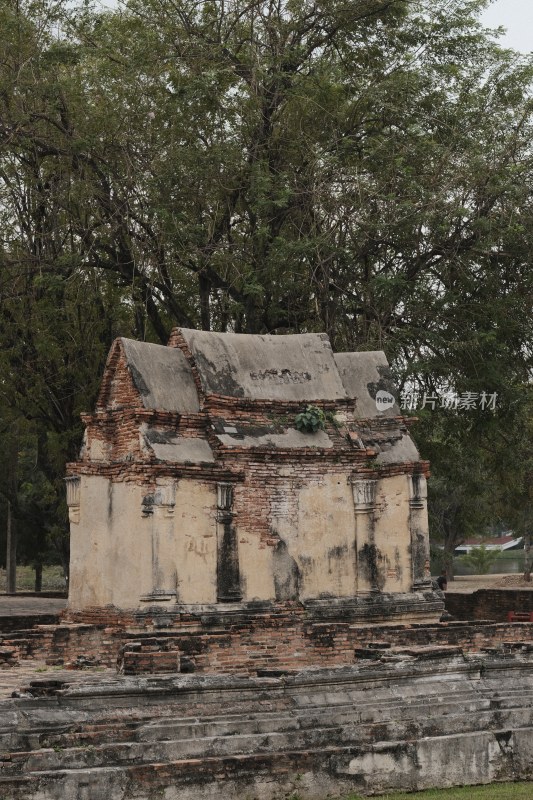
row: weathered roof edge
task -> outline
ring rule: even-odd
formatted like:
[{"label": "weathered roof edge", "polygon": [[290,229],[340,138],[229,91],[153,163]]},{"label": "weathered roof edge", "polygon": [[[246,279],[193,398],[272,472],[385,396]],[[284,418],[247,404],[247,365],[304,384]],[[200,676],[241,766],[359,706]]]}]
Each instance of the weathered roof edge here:
[{"label": "weathered roof edge", "polygon": [[[216,333],[177,328],[173,332],[168,346],[143,342],[121,337],[114,341],[108,357],[97,402],[97,409],[108,405],[117,363],[122,352],[135,389],[144,408],[179,413],[198,413],[203,396],[214,395],[253,401],[265,400],[302,403],[356,401],[358,416],[365,418],[402,415],[395,401],[396,391],[384,351],[364,351],[333,354],[327,334],[257,335]],[[380,405],[378,394],[391,396],[390,404]]]}]

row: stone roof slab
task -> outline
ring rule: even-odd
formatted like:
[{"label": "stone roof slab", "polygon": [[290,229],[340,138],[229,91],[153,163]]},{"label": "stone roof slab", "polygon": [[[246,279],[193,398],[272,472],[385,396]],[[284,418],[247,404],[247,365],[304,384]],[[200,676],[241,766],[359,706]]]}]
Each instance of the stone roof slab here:
[{"label": "stone roof slab", "polygon": [[145,408],[187,414],[197,413],[200,409],[199,400],[191,369],[184,354],[179,349],[121,338],[130,371],[135,385],[141,396]]},{"label": "stone roof slab", "polygon": [[271,400],[305,402],[320,400],[334,401],[346,398],[346,392],[340,379],[328,336],[323,334],[258,335],[206,332],[182,328],[181,333],[185,339],[197,366],[203,389],[206,394],[217,394],[256,400]]}]

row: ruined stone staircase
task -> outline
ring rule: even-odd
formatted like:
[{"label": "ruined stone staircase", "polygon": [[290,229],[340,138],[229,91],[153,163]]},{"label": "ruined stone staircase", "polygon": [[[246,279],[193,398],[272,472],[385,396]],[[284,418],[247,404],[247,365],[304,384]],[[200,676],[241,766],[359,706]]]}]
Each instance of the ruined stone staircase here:
[{"label": "ruined stone staircase", "polygon": [[228,675],[184,675],[116,678],[69,687],[50,686],[49,696],[15,698],[0,704],[0,798],[40,800],[131,800],[219,798],[264,799],[289,795],[322,800],[326,793],[373,792],[397,788],[409,789],[533,777],[533,647],[523,646],[512,653],[466,656],[456,647],[413,654],[388,652],[345,668],[309,670],[279,677],[240,677]]}]

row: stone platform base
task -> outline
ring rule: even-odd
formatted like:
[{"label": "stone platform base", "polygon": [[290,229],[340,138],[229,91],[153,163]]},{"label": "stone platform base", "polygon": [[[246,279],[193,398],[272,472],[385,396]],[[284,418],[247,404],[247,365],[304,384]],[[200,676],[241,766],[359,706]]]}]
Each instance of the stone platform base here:
[{"label": "stone platform base", "polygon": [[198,675],[102,678],[93,675],[88,683],[69,686],[52,682],[36,695],[0,702],[0,796],[15,800],[209,800],[273,800],[294,795],[304,800],[323,800],[328,794],[371,793],[533,778],[533,647],[523,644],[482,655],[465,655],[459,648],[368,648],[356,665],[329,669],[309,669],[290,675],[257,677]]}]

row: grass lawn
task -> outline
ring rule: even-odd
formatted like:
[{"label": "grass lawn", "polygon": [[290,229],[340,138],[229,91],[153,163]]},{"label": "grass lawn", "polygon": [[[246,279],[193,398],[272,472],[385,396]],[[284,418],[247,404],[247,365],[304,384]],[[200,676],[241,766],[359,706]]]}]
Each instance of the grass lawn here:
[{"label": "grass lawn", "polygon": [[[379,796],[379,800],[533,800],[533,782],[524,782],[522,783],[498,783],[481,786],[469,786],[446,789],[436,789],[412,793],[394,793]],[[357,795],[353,795],[345,800],[368,800],[368,798],[361,798]]]},{"label": "grass lawn", "polygon": [[[61,566],[45,566],[43,570],[42,587],[42,591],[66,591],[66,586]],[[29,566],[17,566],[17,591],[34,591],[35,574],[34,570]],[[0,569],[0,592],[6,592],[6,574],[5,569]]]}]

